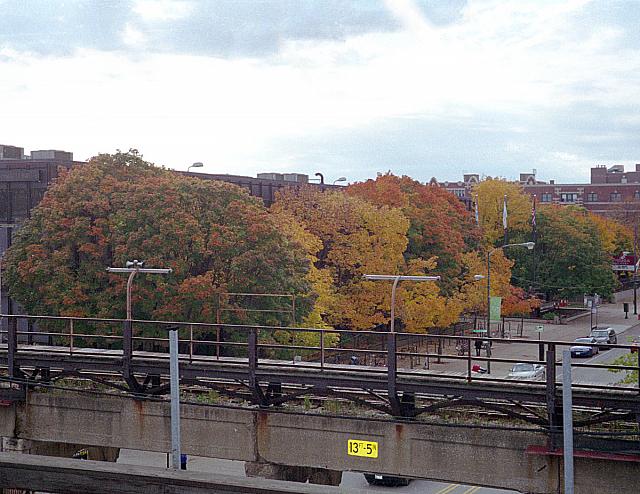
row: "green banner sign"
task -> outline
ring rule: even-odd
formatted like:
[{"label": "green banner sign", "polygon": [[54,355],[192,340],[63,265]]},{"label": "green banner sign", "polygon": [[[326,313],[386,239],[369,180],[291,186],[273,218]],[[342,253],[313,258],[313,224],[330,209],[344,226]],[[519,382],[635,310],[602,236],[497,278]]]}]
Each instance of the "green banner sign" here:
[{"label": "green banner sign", "polygon": [[495,322],[499,322],[501,318],[501,305],[502,297],[491,296],[490,299],[490,321]]}]

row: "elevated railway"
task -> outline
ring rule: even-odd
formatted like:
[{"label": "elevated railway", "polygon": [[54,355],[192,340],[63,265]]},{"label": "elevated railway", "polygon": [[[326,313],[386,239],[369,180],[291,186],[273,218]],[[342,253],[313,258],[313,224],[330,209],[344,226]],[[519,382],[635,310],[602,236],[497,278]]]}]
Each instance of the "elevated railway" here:
[{"label": "elevated railway", "polygon": [[[0,333],[0,367],[6,369],[6,379],[22,385],[53,382],[66,377],[80,377],[136,395],[160,395],[168,392],[169,363],[167,329],[178,328],[180,339],[180,376],[182,385],[194,385],[237,397],[239,387],[253,404],[268,408],[305,396],[329,396],[345,399],[396,417],[412,417],[448,408],[465,406],[502,412],[516,419],[554,430],[559,424],[561,385],[556,375],[558,353],[572,343],[557,341],[532,341],[524,339],[493,340],[538,347],[540,360],[530,361],[547,367],[545,381],[515,381],[473,371],[475,364],[488,365],[492,362],[524,362],[519,360],[471,355],[476,338],[468,336],[420,335],[368,331],[358,332],[303,328],[235,325],[157,321],[10,315],[3,315]],[[583,422],[594,423],[616,420],[640,421],[640,388],[638,384],[606,386],[596,384],[574,383],[573,402],[577,409],[592,412]],[[414,339],[427,338],[464,344],[466,355],[446,355],[415,351],[419,344],[407,351],[397,348],[398,339],[409,336]],[[421,367],[407,368],[398,365],[399,361],[444,358],[465,362],[466,372],[448,373]],[[287,332],[295,342],[302,333],[316,345],[280,344],[274,334]],[[614,365],[574,363],[575,367],[588,367],[608,370],[635,371],[637,367]],[[368,354],[384,360],[384,365],[349,365],[353,355],[361,357],[355,361],[375,360],[362,358]],[[43,331],[37,335],[48,344],[35,344],[25,326],[36,321]],[[359,347],[331,347],[329,341],[346,340],[358,334]],[[14,386],[0,390],[0,399],[15,397],[17,392]],[[384,349],[368,349],[374,341],[384,343]],[[609,345],[631,350],[630,345]]]}]

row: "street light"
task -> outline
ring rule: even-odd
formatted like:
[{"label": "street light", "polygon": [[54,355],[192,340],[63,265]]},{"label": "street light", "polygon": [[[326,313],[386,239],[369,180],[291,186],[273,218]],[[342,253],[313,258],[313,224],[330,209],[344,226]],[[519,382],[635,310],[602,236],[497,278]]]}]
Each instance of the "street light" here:
[{"label": "street light", "polygon": [[333,185],[334,185],[338,182],[345,182],[347,181],[346,177],[342,176],[344,177],[339,177],[339,178],[333,181]]},{"label": "street light", "polygon": [[[171,441],[172,467],[177,470],[180,466],[180,434],[179,411],[179,379],[178,356],[178,343],[177,328],[171,328],[169,333],[170,351],[170,383],[171,405]],[[126,304],[127,320],[125,324],[125,333],[123,336],[123,355],[125,359],[131,357],[132,349],[130,342],[132,338],[132,325],[131,292],[133,280],[138,273],[161,274],[169,274],[173,270],[169,268],[144,268],[144,261],[134,260],[125,262],[125,267],[107,267],[106,270],[111,273],[130,273],[127,282],[127,293]]]},{"label": "street light", "polygon": [[131,292],[133,279],[138,273],[161,274],[169,274],[173,270],[169,268],[165,269],[157,268],[144,268],[144,261],[132,260],[134,261],[127,261],[125,264],[126,267],[107,267],[105,271],[112,273],[130,273],[127,283],[126,304],[127,320],[132,320],[131,299]]},{"label": "street light", "polygon": [[187,172],[189,172],[190,168],[201,168],[204,166],[202,162],[195,162],[187,168]]},{"label": "street light", "polygon": [[393,281],[391,299],[391,319],[390,332],[395,333],[395,295],[397,286],[400,281],[415,281],[419,282],[424,281],[438,281],[442,278],[439,276],[410,276],[388,275],[373,275],[365,274],[364,278],[371,281]]},{"label": "street light", "polygon": [[[529,250],[532,250],[535,246],[535,242],[526,242],[522,243],[518,243],[508,244],[494,248],[487,252],[487,317],[486,334],[488,342],[487,349],[487,354],[490,359],[491,353],[491,349],[490,314],[490,259],[492,254],[498,250],[501,250],[510,247],[525,247]],[[487,361],[487,373],[491,373],[490,364],[490,360]]]}]

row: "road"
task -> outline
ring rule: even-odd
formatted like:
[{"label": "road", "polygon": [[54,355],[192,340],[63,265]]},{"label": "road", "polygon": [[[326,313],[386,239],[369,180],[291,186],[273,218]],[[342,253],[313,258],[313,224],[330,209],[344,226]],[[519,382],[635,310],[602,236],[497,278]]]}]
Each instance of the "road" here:
[{"label": "road", "polygon": [[[588,368],[573,368],[572,375],[572,381],[575,383],[586,383],[604,385],[617,384],[625,376],[621,373],[616,373],[605,370]],[[572,362],[578,363],[611,364],[616,358],[629,353],[628,349],[617,349],[601,350],[599,354],[589,359],[581,359],[573,358]],[[628,340],[634,337],[640,336],[640,326],[635,326],[623,332],[618,332],[618,344],[629,344]]]},{"label": "road", "polygon": [[[459,484],[416,480],[412,481],[409,486],[401,487],[369,486],[362,474],[353,472],[344,472],[341,487],[357,488],[366,489],[372,492],[404,494],[408,493],[433,494],[501,494],[514,493],[515,491],[477,487]],[[189,457],[188,470],[239,476],[245,477],[244,463],[240,461],[225,460],[199,457]],[[167,465],[167,454],[121,449],[118,463],[161,467]]]}]

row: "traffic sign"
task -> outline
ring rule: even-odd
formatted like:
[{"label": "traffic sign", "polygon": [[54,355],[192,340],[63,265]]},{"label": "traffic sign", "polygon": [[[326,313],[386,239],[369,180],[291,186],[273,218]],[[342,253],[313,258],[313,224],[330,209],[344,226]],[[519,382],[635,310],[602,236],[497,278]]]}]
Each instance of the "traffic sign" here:
[{"label": "traffic sign", "polygon": [[542,333],[544,330],[544,326],[542,325],[537,325],[536,327],[536,331],[540,333]]}]

